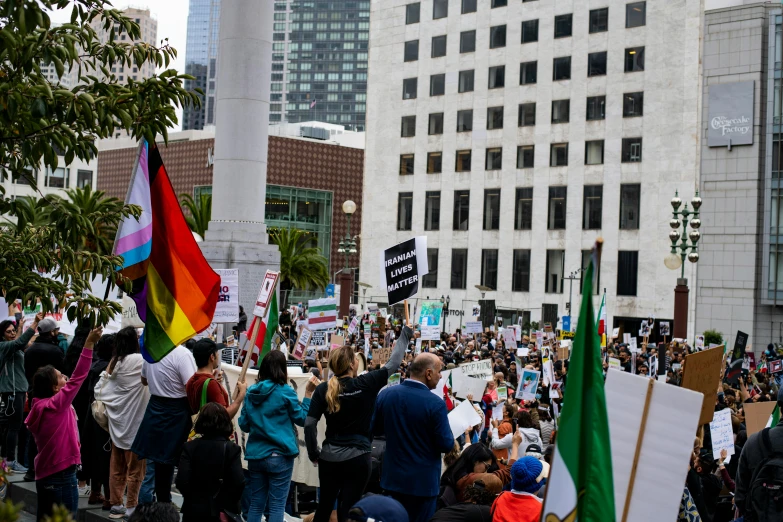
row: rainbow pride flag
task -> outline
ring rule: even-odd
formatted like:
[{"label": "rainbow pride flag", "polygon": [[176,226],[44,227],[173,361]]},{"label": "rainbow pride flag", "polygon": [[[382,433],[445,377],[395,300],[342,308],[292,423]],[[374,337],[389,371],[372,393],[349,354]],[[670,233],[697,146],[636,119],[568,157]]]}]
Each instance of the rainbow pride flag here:
[{"label": "rainbow pride flag", "polygon": [[127,218],[120,224],[114,246],[114,254],[123,256],[124,261],[120,269],[121,274],[134,282],[130,295],[136,302],[140,319],[146,323],[141,343],[143,357],[150,362],[158,362],[177,346],[208,327],[214,314],[219,292],[220,277],[212,270],[197,244],[186,222],[156,145],[151,145],[143,140],[140,145],[139,153],[125,203],[139,205],[143,210],[138,222],[134,217]]}]

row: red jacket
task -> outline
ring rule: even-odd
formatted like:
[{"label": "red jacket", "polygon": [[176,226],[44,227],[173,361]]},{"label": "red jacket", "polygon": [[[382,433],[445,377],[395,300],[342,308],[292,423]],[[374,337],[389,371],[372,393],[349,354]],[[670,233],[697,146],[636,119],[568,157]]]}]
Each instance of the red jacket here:
[{"label": "red jacket", "polygon": [[539,522],[543,506],[542,500],[534,495],[528,493],[511,491],[502,493],[495,501],[491,509],[492,518],[492,522]]}]

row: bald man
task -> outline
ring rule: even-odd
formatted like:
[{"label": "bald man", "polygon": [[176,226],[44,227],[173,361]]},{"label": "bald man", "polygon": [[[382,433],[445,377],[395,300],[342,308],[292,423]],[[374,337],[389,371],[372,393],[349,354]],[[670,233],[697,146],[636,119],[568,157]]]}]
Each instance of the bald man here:
[{"label": "bald man", "polygon": [[441,377],[442,363],[438,357],[430,353],[420,353],[409,367],[410,377],[400,385],[384,390],[377,398],[373,421],[373,435],[386,437],[386,452],[384,458],[386,465],[382,466],[381,486],[386,494],[398,500],[408,512],[410,522],[428,522],[435,512],[441,472],[441,456],[454,448],[454,440],[449,423],[445,403],[439,396],[431,392],[437,385]]}]

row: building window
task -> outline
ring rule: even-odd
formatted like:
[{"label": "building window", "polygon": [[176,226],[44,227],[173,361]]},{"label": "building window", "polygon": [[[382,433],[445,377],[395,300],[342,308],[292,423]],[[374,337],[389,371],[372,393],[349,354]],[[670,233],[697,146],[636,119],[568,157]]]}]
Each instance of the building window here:
[{"label": "building window", "polygon": [[401,137],[415,137],[416,115],[410,116],[402,116]]},{"label": "building window", "polygon": [[545,293],[563,293],[563,284],[565,251],[563,250],[547,250],[546,265]]},{"label": "building window", "polygon": [[522,21],[522,31],[521,42],[522,44],[527,43],[538,42],[538,19],[534,20]]},{"label": "building window", "polygon": [[407,62],[414,61],[418,60],[419,46],[419,40],[414,40],[405,42],[404,53],[404,61]]},{"label": "building window", "polygon": [[602,229],[602,185],[585,185],[583,195],[583,230]]},{"label": "building window", "polygon": [[[582,250],[582,259],[580,277],[579,290],[580,296],[582,293],[583,284],[584,280],[584,276],[592,257],[592,250]],[[599,295],[600,283],[600,263],[595,267],[594,274],[594,278],[592,286],[592,295]]]},{"label": "building window", "polygon": [[437,74],[435,75],[431,75],[430,90],[430,96],[437,96],[445,94],[445,74]]},{"label": "building window", "polygon": [[632,28],[646,25],[646,2],[642,1],[643,2],[634,2],[626,5],[626,28]]},{"label": "building window", "polygon": [[453,230],[458,231],[467,231],[469,224],[470,197],[469,190],[458,190],[454,192]]},{"label": "building window", "polygon": [[607,71],[607,52],[597,52],[588,54],[588,77],[606,75]]},{"label": "building window", "polygon": [[571,78],[571,56],[565,57],[554,58],[553,63],[553,80],[556,81],[563,80],[567,80]]},{"label": "building window", "polygon": [[570,115],[570,100],[554,100],[552,103],[551,123],[555,124],[562,123],[568,123]]},{"label": "building window", "polygon": [[621,184],[620,203],[620,219],[619,228],[622,230],[639,230],[640,196],[641,188],[640,184]]},{"label": "building window", "polygon": [[568,143],[561,143],[559,144],[552,144],[550,154],[550,166],[555,167],[568,165]]},{"label": "building window", "polygon": [[502,105],[501,107],[489,107],[487,110],[487,130],[503,129],[503,109]]},{"label": "building window", "polygon": [[644,92],[636,92],[634,93],[625,93],[623,96],[623,117],[635,117],[643,115],[643,104]]},{"label": "building window", "polygon": [[533,187],[526,187],[524,188],[516,188],[516,195],[514,230],[530,230],[532,226],[533,194]]},{"label": "building window", "polygon": [[402,154],[400,157],[400,175],[408,175],[414,173],[414,154]]},{"label": "building window", "polygon": [[587,110],[586,121],[605,120],[605,107],[606,97],[604,96],[587,97]]},{"label": "building window", "polygon": [[625,163],[634,162],[642,162],[642,138],[622,138],[622,156],[621,161]]},{"label": "building window", "polygon": [[477,11],[477,0],[462,0],[461,13],[463,14],[472,13]]},{"label": "building window", "polygon": [[67,169],[60,167],[53,169],[47,169],[46,187],[54,188],[67,188]]},{"label": "building window", "polygon": [[447,17],[448,13],[448,0],[433,0],[433,20],[442,18]]},{"label": "building window", "polygon": [[483,230],[499,230],[500,208],[500,189],[485,189],[484,194]]},{"label": "building window", "polygon": [[442,173],[442,152],[429,152],[427,156],[427,173]]},{"label": "building window", "polygon": [[457,112],[457,132],[461,132],[472,131],[472,118],[473,112],[471,108],[467,110],[461,110]]},{"label": "building window", "polygon": [[469,172],[471,169],[471,150],[462,150],[456,152],[456,159],[455,172]]},{"label": "building window", "polygon": [[594,9],[589,12],[589,33],[595,33],[608,31],[608,8],[603,8],[601,9]]},{"label": "building window", "polygon": [[413,196],[412,192],[398,193],[398,215],[397,230],[402,231],[409,231],[412,227],[412,218]]},{"label": "building window", "polygon": [[419,2],[406,5],[406,24],[412,24],[420,22],[420,3]]},{"label": "building window", "polygon": [[572,14],[566,14],[564,15],[560,15],[555,17],[555,22],[554,37],[557,38],[569,37],[572,36]]},{"label": "building window", "polygon": [[534,168],[534,155],[535,145],[527,145],[525,146],[517,146],[517,168]]},{"label": "building window", "polygon": [[537,81],[537,61],[530,62],[520,63],[520,85],[535,84]]},{"label": "building window", "polygon": [[495,8],[507,6],[507,0],[492,0],[491,3],[491,8],[493,9]]},{"label": "building window", "polygon": [[403,100],[412,99],[417,99],[417,86],[418,78],[409,78],[403,80]]},{"label": "building window", "polygon": [[489,45],[490,49],[498,48],[506,46],[506,25],[502,25],[500,26],[495,26],[490,28],[490,43]]},{"label": "building window", "polygon": [[92,185],[93,172],[88,170],[77,170],[77,188],[84,188]]},{"label": "building window", "polygon": [[502,169],[502,148],[498,147],[499,148],[490,148],[486,149],[486,153],[485,170],[498,170]]},{"label": "building window", "polygon": [[474,91],[474,70],[470,70],[466,71],[459,71],[458,91],[459,93],[470,92]]},{"label": "building window", "polygon": [[442,113],[429,114],[428,135],[436,135],[443,134],[443,122],[444,114]]},{"label": "building window", "polygon": [[467,284],[467,249],[452,249],[451,272],[451,289],[465,289]]},{"label": "building window", "polygon": [[441,36],[437,36],[432,38],[432,42],[431,57],[436,58],[446,56],[447,40],[446,34]]},{"label": "building window", "polygon": [[645,47],[635,47],[625,49],[625,72],[633,72],[644,71],[644,61]]},{"label": "building window", "polygon": [[428,274],[422,277],[422,288],[437,288],[438,256],[438,249],[428,248],[427,250],[428,270]]},{"label": "building window", "polygon": [[460,33],[460,53],[467,53],[475,51],[476,31],[472,30],[470,31],[465,31]]},{"label": "building window", "polygon": [[513,249],[513,255],[512,278],[512,291],[517,292],[529,292],[530,274],[530,250],[524,249]]},{"label": "building window", "polygon": [[489,68],[488,89],[500,88],[504,87],[505,70],[505,66],[495,66]]},{"label": "building window", "polygon": [[427,191],[425,195],[425,216],[424,231],[435,231],[439,230],[440,212],[440,191]]},{"label": "building window", "polygon": [[604,163],[604,140],[585,141],[585,165],[599,165]]},{"label": "building window", "polygon": [[548,228],[550,230],[558,230],[566,228],[566,211],[567,187],[563,186],[556,186],[554,187],[549,187]]},{"label": "building window", "polygon": [[638,255],[638,251],[618,251],[618,258],[617,281],[617,296],[637,296],[637,290]]},{"label": "building window", "polygon": [[483,249],[482,252],[481,277],[481,285],[485,286],[494,290],[497,288],[498,249]]},{"label": "building window", "polygon": [[534,126],[536,123],[536,103],[525,103],[519,105],[518,120],[518,127],[529,126]]}]

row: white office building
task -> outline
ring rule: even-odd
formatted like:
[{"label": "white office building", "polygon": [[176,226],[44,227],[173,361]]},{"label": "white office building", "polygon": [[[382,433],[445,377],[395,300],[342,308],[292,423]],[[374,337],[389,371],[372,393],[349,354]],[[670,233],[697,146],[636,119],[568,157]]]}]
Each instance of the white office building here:
[{"label": "white office building", "polygon": [[[418,298],[450,298],[449,330],[464,324],[482,295],[476,285],[492,288],[484,294],[506,320],[557,322],[567,313],[572,272],[577,272],[573,281],[574,323],[580,300],[580,268],[585,267],[596,238],[603,237],[604,245],[596,294],[606,289],[609,324],[631,331],[649,314],[667,321],[673,319],[674,289],[679,273],[668,270],[662,261],[669,252],[670,201],[677,189],[686,202],[695,194],[699,171],[702,3],[698,0],[638,1],[610,0],[379,0],[371,4],[365,181],[361,265],[362,281],[372,285],[366,295],[381,303],[385,292],[379,286],[379,250],[415,236],[428,236],[430,275],[424,278]],[[686,260],[685,277],[692,280],[695,270]],[[692,294],[689,324],[694,319]]]}]

